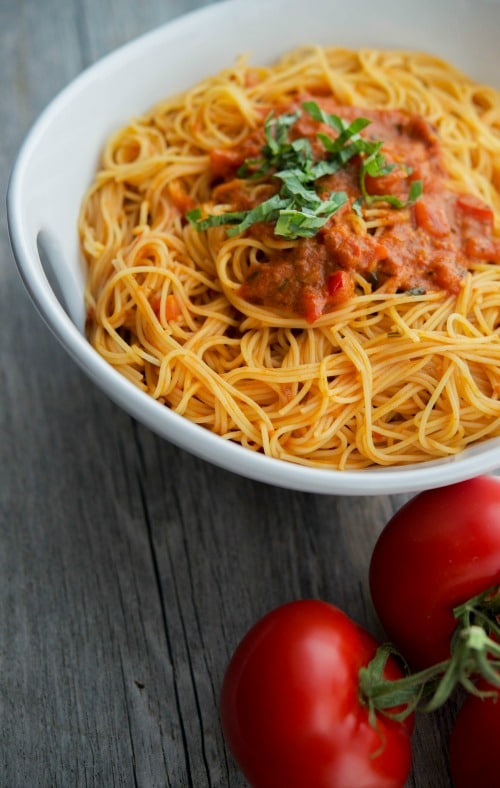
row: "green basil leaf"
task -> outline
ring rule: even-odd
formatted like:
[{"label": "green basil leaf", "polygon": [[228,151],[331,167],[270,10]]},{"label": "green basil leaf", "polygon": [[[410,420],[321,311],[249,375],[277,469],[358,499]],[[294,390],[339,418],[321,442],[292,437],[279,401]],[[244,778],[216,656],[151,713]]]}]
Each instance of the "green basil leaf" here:
[{"label": "green basil leaf", "polygon": [[280,182],[279,193],[248,211],[237,211],[202,218],[199,208],[189,212],[185,216],[199,231],[228,224],[227,234],[231,237],[243,232],[257,222],[275,222],[275,234],[290,238],[311,237],[348,199],[344,192],[332,192],[325,197],[318,192],[318,181],[325,176],[332,175],[339,171],[355,156],[362,157],[359,177],[361,196],[352,203],[352,210],[361,217],[363,203],[369,204],[382,200],[397,209],[413,203],[422,194],[423,184],[419,180],[411,184],[407,200],[403,201],[392,195],[369,195],[366,189],[366,176],[377,177],[389,174],[398,165],[411,175],[411,167],[389,163],[381,151],[384,142],[364,138],[359,135],[370,123],[370,119],[360,116],[349,123],[337,115],[325,112],[315,101],[305,101],[301,108],[314,120],[329,127],[336,135],[319,132],[316,139],[322,144],[324,155],[315,158],[310,140],[304,137],[291,138],[290,131],[301,115],[301,110],[278,115],[270,113],[264,123],[264,142],[260,157],[246,160],[238,172],[239,177],[253,179],[271,175]]},{"label": "green basil leaf", "polygon": [[279,211],[286,208],[289,202],[278,195],[274,196],[261,203],[254,208],[242,213],[238,212],[239,216],[239,223],[232,227],[226,232],[230,238],[242,233],[252,225],[259,222],[270,221],[276,221],[279,216]]},{"label": "green basil leaf", "polygon": [[409,191],[408,198],[408,204],[412,204],[416,202],[423,193],[423,180],[414,180],[411,184]]}]

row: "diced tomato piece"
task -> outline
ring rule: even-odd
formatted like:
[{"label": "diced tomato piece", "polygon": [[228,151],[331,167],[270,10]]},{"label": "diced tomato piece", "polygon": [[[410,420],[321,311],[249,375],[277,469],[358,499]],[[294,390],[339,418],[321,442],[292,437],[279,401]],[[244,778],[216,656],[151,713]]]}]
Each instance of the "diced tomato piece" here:
[{"label": "diced tomato piece", "polygon": [[346,300],[352,296],[354,288],[353,279],[350,273],[342,270],[337,270],[329,276],[327,285],[328,289],[328,293],[332,300],[337,303]]},{"label": "diced tomato piece", "polygon": [[467,195],[460,195],[457,199],[456,206],[465,213],[480,221],[486,222],[489,224],[493,224],[494,215],[492,209],[484,202],[475,196],[465,194]]},{"label": "diced tomato piece", "polygon": [[342,271],[337,271],[330,275],[328,282],[328,291],[330,296],[334,295],[336,292],[342,288],[343,280]]},{"label": "diced tomato piece", "polygon": [[500,262],[500,238],[483,237],[479,235],[467,237],[465,244],[465,253],[469,258],[497,263]]},{"label": "diced tomato piece", "polygon": [[241,151],[230,149],[217,149],[217,148],[210,151],[210,164],[213,174],[217,177],[224,178],[234,174],[234,173],[244,162],[244,156]]},{"label": "diced tomato piece", "polygon": [[305,290],[302,296],[302,302],[305,318],[308,323],[313,323],[322,315],[324,307],[326,303],[326,297],[320,293],[311,289],[305,289]]},{"label": "diced tomato piece", "polygon": [[416,222],[419,227],[424,230],[430,235],[437,238],[442,238],[450,235],[450,226],[446,210],[442,203],[420,197],[415,203],[413,209]]},{"label": "diced tomato piece", "polygon": [[400,167],[396,167],[386,174],[375,177],[368,175],[365,178],[365,186],[368,194],[375,195],[401,195],[407,191],[408,173]]}]

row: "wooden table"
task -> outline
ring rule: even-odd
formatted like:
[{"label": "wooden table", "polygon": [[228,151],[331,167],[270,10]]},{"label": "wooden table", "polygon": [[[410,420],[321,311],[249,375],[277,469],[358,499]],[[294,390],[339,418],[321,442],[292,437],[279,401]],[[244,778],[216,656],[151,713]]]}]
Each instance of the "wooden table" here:
[{"label": "wooden table", "polygon": [[[332,601],[376,634],[381,634],[368,594],[367,571],[371,550],[381,527],[406,497],[335,497],[293,492],[254,482],[213,467],[160,439],[116,408],[79,370],[38,318],[15,271],[5,219],[2,215],[0,274],[0,429],[0,787],[5,788],[96,786],[237,787],[245,784],[224,747],[218,720],[218,693],[225,666],[239,639],[261,615],[283,602],[304,596]],[[53,96],[89,64],[129,39],[205,3],[195,0],[0,0],[1,118],[0,166],[4,191],[17,149],[35,118]],[[450,786],[445,749],[454,710],[451,706],[431,717],[419,717],[414,739],[415,767],[408,785],[421,788]]]}]

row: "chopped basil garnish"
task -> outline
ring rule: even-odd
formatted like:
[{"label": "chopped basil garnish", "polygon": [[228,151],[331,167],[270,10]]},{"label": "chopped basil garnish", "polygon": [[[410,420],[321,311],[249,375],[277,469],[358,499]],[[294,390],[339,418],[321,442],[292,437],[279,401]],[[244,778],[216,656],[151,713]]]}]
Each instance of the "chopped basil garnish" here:
[{"label": "chopped basil garnish", "polygon": [[368,141],[363,144],[365,157],[362,162],[360,173],[360,181],[361,189],[364,201],[368,204],[378,201],[382,201],[388,203],[396,208],[402,208],[412,204],[420,197],[423,191],[423,183],[419,180],[413,181],[410,186],[408,197],[406,201],[401,200],[393,195],[388,194],[378,195],[372,195],[367,192],[365,183],[367,175],[376,178],[386,175],[393,171],[398,166],[403,169],[410,175],[411,169],[404,165],[388,164],[384,155],[380,153],[383,143],[382,141],[372,142]]},{"label": "chopped basil garnish", "polygon": [[281,182],[279,192],[250,210],[229,212],[202,218],[199,208],[185,214],[196,229],[201,230],[230,224],[227,234],[231,237],[241,233],[256,222],[273,222],[275,234],[290,239],[312,237],[348,199],[344,191],[332,191],[325,200],[317,192],[317,181],[324,176],[339,172],[353,156],[361,156],[360,179],[361,197],[354,201],[352,209],[361,216],[363,203],[370,204],[376,201],[383,201],[398,209],[414,203],[422,193],[422,181],[415,181],[411,184],[407,200],[403,201],[392,195],[370,195],[366,189],[366,176],[379,177],[392,171],[397,165],[388,163],[381,152],[383,142],[366,140],[359,133],[371,123],[367,118],[359,117],[349,123],[336,115],[327,113],[314,101],[306,101],[301,107],[313,119],[332,128],[338,135],[333,138],[320,132],[317,137],[324,147],[324,158],[315,160],[309,139],[303,138],[290,140],[289,132],[301,115],[301,111],[268,117],[264,126],[265,143],[259,159],[247,159],[237,174],[243,178],[259,178],[269,173]]}]

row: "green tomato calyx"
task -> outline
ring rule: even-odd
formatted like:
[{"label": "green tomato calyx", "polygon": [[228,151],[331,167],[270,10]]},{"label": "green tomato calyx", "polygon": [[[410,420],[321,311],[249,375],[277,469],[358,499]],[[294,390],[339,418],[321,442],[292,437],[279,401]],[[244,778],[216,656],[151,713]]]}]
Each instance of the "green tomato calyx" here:
[{"label": "green tomato calyx", "polygon": [[[482,697],[500,694],[500,584],[474,597],[454,609],[453,613],[457,623],[450,645],[450,655],[448,659],[415,673],[410,672],[404,662],[406,677],[392,681],[383,677],[388,657],[403,658],[391,644],[381,644],[370,663],[360,670],[359,679],[360,701],[369,708],[372,724],[376,725],[376,714],[381,713],[401,721],[417,710],[428,712],[433,711],[444,704],[458,686],[462,686],[467,692]],[[493,688],[489,690],[478,689],[477,682],[481,677]]]}]

